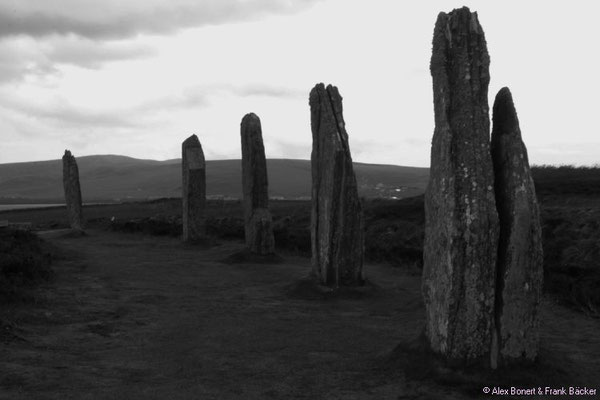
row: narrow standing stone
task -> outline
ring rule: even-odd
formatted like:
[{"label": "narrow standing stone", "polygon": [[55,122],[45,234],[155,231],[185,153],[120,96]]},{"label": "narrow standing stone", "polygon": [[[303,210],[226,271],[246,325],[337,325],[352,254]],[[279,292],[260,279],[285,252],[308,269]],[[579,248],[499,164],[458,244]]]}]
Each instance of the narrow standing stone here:
[{"label": "narrow standing stone", "polygon": [[322,83],[316,85],[310,93],[309,102],[311,110],[311,126],[313,138],[313,147],[311,157],[312,185],[311,239],[313,272],[320,283],[333,287],[364,284],[363,266],[364,240],[364,228],[362,208],[358,195],[356,182],[342,110],[342,99],[337,88],[330,85],[326,88]]},{"label": "narrow standing stone", "polygon": [[534,360],[537,355],[539,344],[539,317],[538,310],[542,291],[543,277],[543,260],[542,239],[538,206],[526,148],[522,140],[518,119],[509,88],[502,88],[497,95],[493,108],[493,124],[491,150],[495,175],[495,191],[500,223],[500,236],[497,267],[496,313],[496,327],[498,334],[499,359],[508,362],[519,359]]},{"label": "narrow standing stone", "polygon": [[204,240],[206,235],[205,216],[206,192],[206,183],[205,160],[201,145],[196,135],[192,135],[182,143],[182,184],[183,220],[183,240],[189,242],[194,242]]},{"label": "narrow standing stone", "polygon": [[78,168],[75,157],[71,154],[70,150],[66,150],[62,158],[63,166],[63,182],[66,206],[69,223],[72,229],[80,231],[83,231],[82,197],[81,193]]},{"label": "narrow standing stone", "polygon": [[434,30],[433,49],[430,68],[433,79],[435,128],[432,144],[430,178],[425,197],[425,209],[426,219],[424,249],[424,264],[422,289],[426,308],[426,332],[431,348],[451,360],[465,362],[480,360],[490,354],[493,326],[495,275],[499,228],[494,196],[492,163],[490,153],[488,108],[489,60],[485,38],[476,14],[465,7],[448,13],[440,13]]},{"label": "narrow standing stone", "polygon": [[262,136],[261,123],[259,117],[252,112],[243,117],[241,124],[242,170],[243,201],[245,225],[245,237],[246,245],[251,252],[260,255],[274,254],[274,242],[272,218],[268,208],[268,181],[266,159]]}]

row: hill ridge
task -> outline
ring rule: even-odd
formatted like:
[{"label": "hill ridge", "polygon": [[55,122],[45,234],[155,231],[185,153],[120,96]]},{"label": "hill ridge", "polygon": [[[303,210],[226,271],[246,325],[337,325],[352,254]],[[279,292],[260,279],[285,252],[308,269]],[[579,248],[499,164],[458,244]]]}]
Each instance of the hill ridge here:
[{"label": "hill ridge", "polygon": [[[77,157],[83,197],[85,202],[106,201],[143,200],[164,197],[180,197],[181,183],[180,159],[160,160],[137,159],[133,157],[110,154],[108,155],[92,155]],[[52,160],[0,164],[0,202],[14,202],[20,199],[25,201],[54,199],[61,200],[63,196],[62,177],[62,163],[60,159]],[[428,168],[354,162],[360,196],[368,197],[401,198],[421,194],[424,190],[428,177]],[[267,160],[269,179],[269,192],[272,197],[286,199],[309,198],[311,191],[310,160],[300,159],[271,158]],[[235,198],[241,197],[241,160],[237,159],[207,160],[207,194],[212,197]]]}]

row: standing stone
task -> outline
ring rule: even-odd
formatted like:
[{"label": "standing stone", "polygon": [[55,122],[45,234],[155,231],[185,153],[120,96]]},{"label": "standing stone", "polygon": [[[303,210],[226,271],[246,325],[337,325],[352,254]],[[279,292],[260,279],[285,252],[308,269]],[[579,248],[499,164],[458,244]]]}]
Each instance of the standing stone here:
[{"label": "standing stone", "polygon": [[434,30],[433,49],[430,68],[433,79],[435,127],[432,143],[430,177],[425,196],[425,212],[426,218],[422,288],[426,310],[426,334],[432,350],[443,355],[449,360],[468,363],[482,359],[490,353],[494,321],[493,317],[497,251],[499,230],[494,194],[493,167],[490,153],[488,105],[489,59],[484,33],[475,14],[465,7],[448,13],[440,13]]},{"label": "standing stone", "polygon": [[274,254],[274,242],[272,217],[268,209],[268,183],[266,159],[262,136],[261,123],[259,117],[252,112],[243,117],[241,124],[242,170],[243,199],[245,228],[245,237],[246,245],[251,252],[260,255]]},{"label": "standing stone", "polygon": [[78,168],[75,157],[71,154],[70,150],[66,150],[62,158],[63,168],[63,182],[66,206],[69,223],[72,229],[79,231],[83,231],[82,197],[81,193]]},{"label": "standing stone", "polygon": [[313,272],[320,283],[331,287],[359,285],[364,283],[363,267],[364,239],[364,228],[362,208],[358,195],[356,178],[354,173],[342,108],[342,99],[336,87],[330,85],[326,88],[322,83],[316,85],[310,93],[309,102],[311,110],[311,126],[313,138],[313,145],[311,157],[312,183],[311,242]]},{"label": "standing stone", "polygon": [[542,238],[538,206],[526,148],[522,140],[518,119],[509,88],[502,88],[497,95],[493,108],[493,124],[491,150],[494,168],[496,201],[500,223],[500,234],[497,269],[496,316],[496,328],[498,335],[499,360],[509,361],[518,359],[535,360],[539,345],[539,317],[538,310],[542,291],[543,275],[543,261]]},{"label": "standing stone", "polygon": [[206,183],[205,160],[202,148],[197,136],[192,135],[182,143],[182,185],[183,219],[183,240],[189,242],[195,242],[204,240],[206,235],[205,216],[206,192]]}]

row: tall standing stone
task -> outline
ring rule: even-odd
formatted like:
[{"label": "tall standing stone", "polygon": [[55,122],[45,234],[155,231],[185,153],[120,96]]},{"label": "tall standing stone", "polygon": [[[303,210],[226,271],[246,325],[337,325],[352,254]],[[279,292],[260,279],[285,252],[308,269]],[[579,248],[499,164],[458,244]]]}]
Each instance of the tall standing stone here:
[{"label": "tall standing stone", "polygon": [[502,88],[497,95],[493,107],[493,124],[491,150],[494,168],[496,201],[500,223],[500,234],[497,269],[496,316],[496,327],[498,334],[499,359],[508,362],[519,359],[532,360],[536,358],[539,345],[539,317],[538,310],[542,291],[543,275],[543,261],[542,238],[538,206],[526,148],[522,140],[518,119],[509,88]]},{"label": "tall standing stone", "polygon": [[316,85],[310,93],[309,102],[311,110],[311,126],[313,138],[313,145],[311,157],[312,181],[311,243],[313,272],[320,283],[333,287],[359,285],[364,283],[363,267],[364,239],[364,228],[362,208],[358,195],[356,178],[354,173],[342,108],[342,99],[336,87],[330,85],[326,88],[322,83]]},{"label": "tall standing stone", "polygon": [[469,362],[482,359],[490,353],[493,329],[495,274],[499,228],[494,195],[492,162],[490,153],[488,105],[489,59],[484,33],[475,14],[465,7],[448,13],[440,13],[434,30],[433,49],[430,68],[433,79],[435,127],[432,143],[430,177],[425,196],[425,213],[426,217],[422,289],[426,308],[426,333],[432,350],[454,361]]},{"label": "tall standing stone", "polygon": [[183,213],[183,240],[189,242],[197,242],[205,239],[206,235],[205,207],[206,203],[206,174],[204,154],[200,143],[196,135],[192,135],[182,143],[182,191]]},{"label": "tall standing stone", "polygon": [[258,116],[253,113],[249,113],[243,117],[241,124],[242,170],[243,201],[245,226],[245,237],[246,245],[251,252],[260,255],[274,254],[274,241],[272,217],[268,209],[269,205],[267,167],[260,120]]},{"label": "tall standing stone", "polygon": [[69,223],[72,229],[82,231],[83,227],[82,198],[79,179],[79,172],[75,157],[71,154],[70,150],[66,150],[62,158],[63,168],[63,182],[66,206]]}]

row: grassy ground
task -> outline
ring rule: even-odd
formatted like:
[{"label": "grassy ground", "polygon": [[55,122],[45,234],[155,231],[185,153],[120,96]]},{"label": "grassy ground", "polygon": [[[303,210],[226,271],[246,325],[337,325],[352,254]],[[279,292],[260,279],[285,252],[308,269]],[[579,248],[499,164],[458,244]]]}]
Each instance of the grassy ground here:
[{"label": "grassy ground", "polygon": [[[534,171],[539,177],[538,186],[543,232],[545,279],[545,290],[563,303],[591,315],[600,316],[600,239],[600,194],[581,193],[583,185],[567,185],[564,181],[580,181],[578,169],[567,169],[557,176],[562,178],[553,182],[540,173],[551,174],[545,168],[539,168]],[[424,219],[423,196],[398,200],[366,200],[364,204],[366,233],[365,251],[368,261],[386,263],[394,267],[401,267],[419,276],[422,266],[422,255]],[[88,206],[83,210],[89,227],[132,233],[141,233],[178,237],[181,233],[181,207],[179,199],[164,199],[151,202]],[[277,247],[283,251],[293,252],[298,255],[310,256],[310,201],[271,201],[271,208],[275,223],[274,233]],[[221,239],[243,239],[244,234],[241,202],[237,201],[209,201],[207,209],[207,229],[210,234]],[[67,228],[64,208],[53,208],[0,212],[0,219],[32,222],[36,229]],[[600,174],[594,174],[598,169],[582,169],[586,182],[595,177],[600,178]]]},{"label": "grassy ground", "polygon": [[310,260],[282,251],[284,262],[276,265],[225,264],[220,261],[244,247],[241,241],[228,240],[206,250],[182,244],[178,238],[116,232],[94,228],[85,236],[48,239],[63,255],[55,264],[56,279],[38,289],[37,304],[8,305],[0,308],[0,317],[13,332],[0,343],[1,364],[0,399],[387,399],[445,399],[484,398],[481,393],[484,386],[520,384],[558,387],[572,385],[594,387],[600,380],[600,344],[597,338],[600,321],[570,310],[546,298],[541,308],[542,358],[536,369],[502,371],[489,375],[468,371],[456,374],[443,369],[428,370],[410,348],[423,329],[424,316],[419,277],[402,268],[370,263],[366,267],[370,286],[336,296],[306,283]]}]

